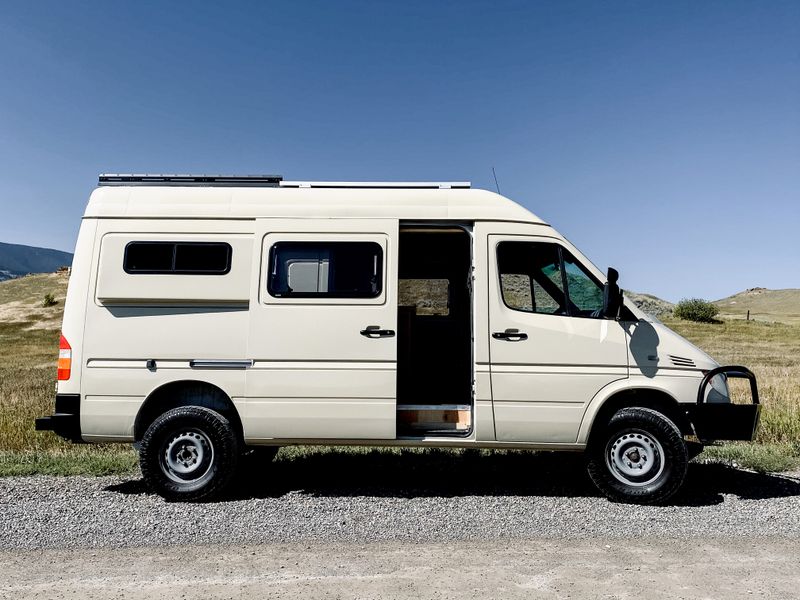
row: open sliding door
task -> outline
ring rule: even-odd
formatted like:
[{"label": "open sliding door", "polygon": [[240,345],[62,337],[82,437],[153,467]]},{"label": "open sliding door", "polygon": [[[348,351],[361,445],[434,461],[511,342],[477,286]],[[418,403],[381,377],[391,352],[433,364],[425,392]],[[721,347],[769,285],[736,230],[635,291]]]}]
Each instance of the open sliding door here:
[{"label": "open sliding door", "polygon": [[253,277],[254,287],[251,292],[249,346],[247,352],[254,362],[247,372],[245,434],[247,441],[274,439],[394,439],[396,435],[396,413],[398,219],[262,219],[257,226],[262,258]]}]

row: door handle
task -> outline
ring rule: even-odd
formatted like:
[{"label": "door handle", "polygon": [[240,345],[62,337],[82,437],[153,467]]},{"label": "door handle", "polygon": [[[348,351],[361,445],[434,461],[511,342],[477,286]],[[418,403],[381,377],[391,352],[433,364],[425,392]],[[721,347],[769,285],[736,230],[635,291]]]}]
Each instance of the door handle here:
[{"label": "door handle", "polygon": [[395,337],[395,331],[388,329],[381,329],[380,326],[375,325],[371,325],[360,331],[360,334],[366,337],[373,339],[383,337]]},{"label": "door handle", "polygon": [[526,340],[528,337],[527,333],[521,332],[517,329],[507,329],[503,332],[495,332],[491,334],[494,339],[510,341],[519,341]]}]

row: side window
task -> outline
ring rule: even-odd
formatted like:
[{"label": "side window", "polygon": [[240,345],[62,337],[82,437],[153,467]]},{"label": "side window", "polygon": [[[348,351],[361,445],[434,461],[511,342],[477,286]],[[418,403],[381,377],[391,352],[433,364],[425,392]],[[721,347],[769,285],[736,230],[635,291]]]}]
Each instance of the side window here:
[{"label": "side window", "polygon": [[527,242],[505,241],[497,246],[497,261],[503,301],[509,308],[526,312],[572,316],[591,316],[602,307],[603,290],[599,283],[593,279],[568,251],[556,244],[540,242]]},{"label": "side window", "polygon": [[374,242],[278,242],[271,247],[269,256],[268,293],[274,297],[311,298],[373,298],[381,295],[382,287],[383,253],[380,245]]},{"label": "side window", "polygon": [[552,244],[529,242],[502,242],[498,245],[497,254],[503,300],[509,308],[529,312],[552,314],[567,314],[567,305],[561,275],[561,261],[557,245]]},{"label": "side window", "polygon": [[603,289],[584,269],[568,251],[562,250],[565,271],[570,302],[577,311],[579,316],[593,316],[592,313],[602,310],[603,304]]},{"label": "side window", "polygon": [[131,242],[126,245],[123,262],[123,269],[130,274],[176,274],[199,275],[225,275],[231,270],[232,248],[229,244],[220,242]]}]

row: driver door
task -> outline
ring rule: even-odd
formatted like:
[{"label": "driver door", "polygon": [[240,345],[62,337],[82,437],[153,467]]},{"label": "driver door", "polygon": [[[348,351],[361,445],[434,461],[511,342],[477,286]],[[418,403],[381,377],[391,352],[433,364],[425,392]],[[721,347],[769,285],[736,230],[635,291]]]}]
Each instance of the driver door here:
[{"label": "driver door", "polygon": [[488,235],[490,357],[491,381],[497,440],[548,443],[575,443],[582,418],[589,401],[605,385],[628,376],[626,334],[619,322],[598,317],[603,301],[603,285],[575,258],[575,254],[560,240],[544,236]]}]

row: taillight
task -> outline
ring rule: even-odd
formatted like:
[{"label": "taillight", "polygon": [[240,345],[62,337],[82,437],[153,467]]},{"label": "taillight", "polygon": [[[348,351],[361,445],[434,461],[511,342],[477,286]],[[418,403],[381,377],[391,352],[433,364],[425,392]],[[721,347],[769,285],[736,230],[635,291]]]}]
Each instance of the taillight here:
[{"label": "taillight", "polygon": [[69,380],[71,372],[72,352],[71,347],[63,334],[60,336],[59,349],[59,356],[57,366],[57,379],[60,381]]}]

